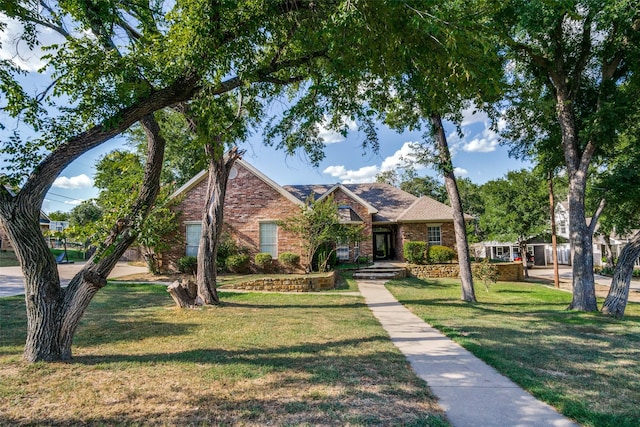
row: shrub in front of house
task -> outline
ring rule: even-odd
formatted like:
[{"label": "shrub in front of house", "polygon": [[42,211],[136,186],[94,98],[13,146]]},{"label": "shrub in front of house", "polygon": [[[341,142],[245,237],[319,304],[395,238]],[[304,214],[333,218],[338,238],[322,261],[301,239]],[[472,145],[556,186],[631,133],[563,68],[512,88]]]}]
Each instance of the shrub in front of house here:
[{"label": "shrub in front of house", "polygon": [[434,263],[444,263],[449,262],[456,257],[456,252],[451,248],[446,246],[438,245],[434,245],[429,247],[428,252],[428,258],[429,262]]},{"label": "shrub in front of house", "polygon": [[227,270],[227,261],[228,257],[242,253],[246,253],[247,252],[244,248],[240,248],[235,240],[231,236],[228,232],[222,234],[219,242],[217,251],[216,262],[217,270],[220,272]]},{"label": "shrub in front of house", "polygon": [[185,256],[178,259],[177,262],[178,271],[182,273],[196,274],[197,268],[197,258],[193,256]]},{"label": "shrub in front of house", "polygon": [[332,269],[336,265],[337,261],[337,257],[336,252],[331,245],[326,244],[319,247],[315,253],[313,257],[312,263],[313,271],[320,271],[322,270],[327,271]]},{"label": "shrub in front of house", "polygon": [[249,268],[250,262],[250,256],[246,254],[237,254],[229,256],[226,260],[226,266],[231,272],[236,273],[247,273]]},{"label": "shrub in front of house", "polygon": [[409,241],[404,243],[403,250],[403,254],[405,259],[408,263],[415,264],[425,264],[427,257],[427,243],[423,241]]},{"label": "shrub in front of house", "polygon": [[271,254],[267,253],[257,253],[254,258],[254,262],[257,268],[262,271],[267,273],[271,272],[273,260]]},{"label": "shrub in front of house", "polygon": [[294,270],[299,267],[300,259],[300,255],[294,253],[288,252],[284,252],[279,255],[278,260],[281,265],[286,269],[290,271]]}]

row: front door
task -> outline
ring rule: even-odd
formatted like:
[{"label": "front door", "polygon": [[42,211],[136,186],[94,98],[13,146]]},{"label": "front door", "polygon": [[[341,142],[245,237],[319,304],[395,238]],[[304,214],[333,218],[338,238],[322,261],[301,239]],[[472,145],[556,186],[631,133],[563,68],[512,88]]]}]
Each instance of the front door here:
[{"label": "front door", "polygon": [[374,260],[387,260],[392,258],[391,253],[391,232],[374,232]]}]

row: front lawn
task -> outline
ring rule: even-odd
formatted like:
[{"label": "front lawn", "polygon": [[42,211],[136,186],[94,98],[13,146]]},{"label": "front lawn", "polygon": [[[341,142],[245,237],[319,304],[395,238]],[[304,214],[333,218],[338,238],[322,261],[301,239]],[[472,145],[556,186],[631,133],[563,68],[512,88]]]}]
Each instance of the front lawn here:
[{"label": "front lawn", "polygon": [[0,267],[20,266],[19,265],[19,263],[15,254],[13,251],[5,250],[0,250]]},{"label": "front lawn", "polygon": [[534,284],[514,283],[500,283],[491,285],[488,294],[480,283],[476,284],[477,305],[460,301],[460,280],[432,280],[404,279],[387,283],[388,287],[398,300],[416,314],[510,378],[537,397],[559,409],[563,414],[586,426],[639,426],[640,420],[640,304],[629,303],[625,320],[615,320],[596,313],[582,313],[565,310],[571,300],[571,294]]},{"label": "front lawn", "polygon": [[0,299],[0,425],[260,425],[388,425],[439,426],[446,425],[433,397],[424,383],[417,378],[360,297],[346,295],[221,293],[223,305],[192,310],[176,310],[164,286],[109,283],[92,302],[79,327],[74,346],[74,360],[70,363],[48,363],[26,364],[20,361],[25,331],[24,301],[22,297]]}]

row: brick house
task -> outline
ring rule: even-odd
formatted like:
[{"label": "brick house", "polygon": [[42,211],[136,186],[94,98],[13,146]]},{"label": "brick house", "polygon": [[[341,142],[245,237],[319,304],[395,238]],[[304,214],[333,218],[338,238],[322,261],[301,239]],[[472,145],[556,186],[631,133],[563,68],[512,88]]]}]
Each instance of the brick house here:
[{"label": "brick house", "polygon": [[[224,209],[225,229],[239,245],[249,248],[252,254],[263,252],[270,253],[275,260],[283,251],[302,254],[299,239],[278,227],[277,222],[296,213],[311,193],[317,200],[332,195],[339,208],[340,218],[347,223],[363,225],[368,238],[356,245],[337,247],[337,256],[343,260],[353,260],[359,255],[368,256],[376,260],[403,260],[402,250],[404,242],[419,240],[455,248],[452,208],[428,197],[416,197],[393,186],[381,183],[320,185],[302,185],[280,186],[244,160],[237,160],[228,180]],[[204,170],[171,195],[182,198],[176,209],[181,211],[180,232],[186,243],[177,248],[169,257],[174,259],[187,255],[196,256],[200,237],[202,208],[206,191],[208,172]]]}]

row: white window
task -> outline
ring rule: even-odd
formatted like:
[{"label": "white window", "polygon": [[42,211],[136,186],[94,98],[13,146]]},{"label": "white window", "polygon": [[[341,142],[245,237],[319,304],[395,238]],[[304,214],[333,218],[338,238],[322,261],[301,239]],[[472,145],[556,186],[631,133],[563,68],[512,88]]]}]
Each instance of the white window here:
[{"label": "white window", "polygon": [[336,247],[336,255],[338,259],[343,261],[345,260],[349,260],[349,246],[345,244],[341,244]]},{"label": "white window", "polygon": [[441,227],[439,226],[429,226],[427,232],[428,230],[428,242],[429,246],[436,245],[440,245],[442,244],[441,235]]},{"label": "white window", "polygon": [[197,256],[198,252],[199,243],[201,235],[201,226],[200,222],[195,224],[186,224],[186,256]]},{"label": "white window", "polygon": [[277,243],[277,225],[274,223],[260,223],[259,235],[260,239],[260,252],[272,254],[271,255],[275,260],[278,256]]},{"label": "white window", "polygon": [[503,249],[505,249],[502,247],[496,247],[495,249],[496,257],[500,258],[501,257],[504,255]]},{"label": "white window", "polygon": [[559,228],[559,234],[563,235],[567,234],[567,224],[565,219],[561,219],[560,221]]}]

